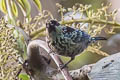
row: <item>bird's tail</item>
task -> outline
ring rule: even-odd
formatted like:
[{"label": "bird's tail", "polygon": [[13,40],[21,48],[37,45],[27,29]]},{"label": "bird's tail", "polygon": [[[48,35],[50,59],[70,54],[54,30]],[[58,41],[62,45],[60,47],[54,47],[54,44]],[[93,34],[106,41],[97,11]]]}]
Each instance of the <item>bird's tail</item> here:
[{"label": "bird's tail", "polygon": [[104,40],[107,40],[107,38],[103,37],[92,37],[91,40],[92,41]]}]

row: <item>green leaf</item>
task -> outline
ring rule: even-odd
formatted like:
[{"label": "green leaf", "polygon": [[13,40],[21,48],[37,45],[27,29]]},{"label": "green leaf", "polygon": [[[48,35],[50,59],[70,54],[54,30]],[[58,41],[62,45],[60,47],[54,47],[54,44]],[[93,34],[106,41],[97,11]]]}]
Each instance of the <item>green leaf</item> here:
[{"label": "green leaf", "polygon": [[30,15],[31,9],[31,7],[29,3],[28,0],[17,0],[17,2],[22,11],[24,16],[27,17],[31,16]]},{"label": "green leaf", "polygon": [[17,38],[19,37],[19,32],[16,30],[14,30],[13,33],[14,37]]},{"label": "green leaf", "polygon": [[0,9],[3,13],[7,14],[6,1],[4,0],[0,0]]},{"label": "green leaf", "polygon": [[26,74],[20,74],[19,77],[20,79],[25,80],[30,80],[30,77]]},{"label": "green leaf", "polygon": [[17,48],[22,58],[25,60],[27,59],[27,47],[26,46],[24,37],[19,31],[15,30],[14,29],[13,34],[17,41]]},{"label": "green leaf", "polygon": [[42,8],[40,0],[33,0],[36,5],[41,12],[42,10]]},{"label": "green leaf", "polygon": [[15,24],[14,25],[16,24],[16,19],[13,12],[12,11],[12,5],[11,7],[12,0],[6,0],[6,4],[8,15],[9,18],[11,22],[11,24]]},{"label": "green leaf", "polygon": [[16,5],[15,2],[12,1],[11,4],[12,11],[14,15],[14,16],[18,17],[18,10]]}]

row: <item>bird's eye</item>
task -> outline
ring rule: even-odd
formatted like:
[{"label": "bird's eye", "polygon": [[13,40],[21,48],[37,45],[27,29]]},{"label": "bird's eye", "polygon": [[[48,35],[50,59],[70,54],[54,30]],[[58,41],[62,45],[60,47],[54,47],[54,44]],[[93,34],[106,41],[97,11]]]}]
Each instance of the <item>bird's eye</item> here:
[{"label": "bird's eye", "polygon": [[55,26],[59,26],[60,24],[55,20],[51,20],[50,23],[50,25]]}]

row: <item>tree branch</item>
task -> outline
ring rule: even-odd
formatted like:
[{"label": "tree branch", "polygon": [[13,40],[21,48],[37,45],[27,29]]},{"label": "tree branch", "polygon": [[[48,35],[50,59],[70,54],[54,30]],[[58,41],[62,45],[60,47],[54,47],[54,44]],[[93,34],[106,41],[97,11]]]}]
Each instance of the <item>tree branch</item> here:
[{"label": "tree branch", "polygon": [[100,19],[96,19],[92,18],[94,19],[87,18],[83,19],[75,19],[67,21],[62,21],[59,23],[64,24],[69,24],[77,22],[81,23],[79,22],[90,23],[94,23],[92,22],[100,24],[105,24],[113,26],[120,26],[120,24],[116,22],[112,21],[109,21]]},{"label": "tree branch", "polygon": [[[65,79],[66,80],[72,80],[71,76],[69,74],[68,70],[65,68],[61,70],[60,67],[61,64],[63,64],[59,57],[52,52],[51,54],[50,51],[52,50],[49,49],[46,43],[47,42],[45,42],[41,40],[35,40],[31,41],[28,45],[27,50],[28,57],[30,57],[31,56],[30,51],[32,46],[35,47],[39,46],[40,47],[44,49],[49,53],[50,53],[50,55],[57,65]],[[34,54],[35,54],[35,53],[34,52]]]}]

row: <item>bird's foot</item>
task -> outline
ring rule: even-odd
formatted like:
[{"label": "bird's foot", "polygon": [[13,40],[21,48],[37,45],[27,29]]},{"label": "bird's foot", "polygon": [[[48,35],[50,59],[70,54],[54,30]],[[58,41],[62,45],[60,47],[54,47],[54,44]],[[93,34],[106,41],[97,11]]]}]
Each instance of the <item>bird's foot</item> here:
[{"label": "bird's foot", "polygon": [[67,66],[67,64],[60,64],[60,68],[61,70],[65,68],[69,68]]}]

